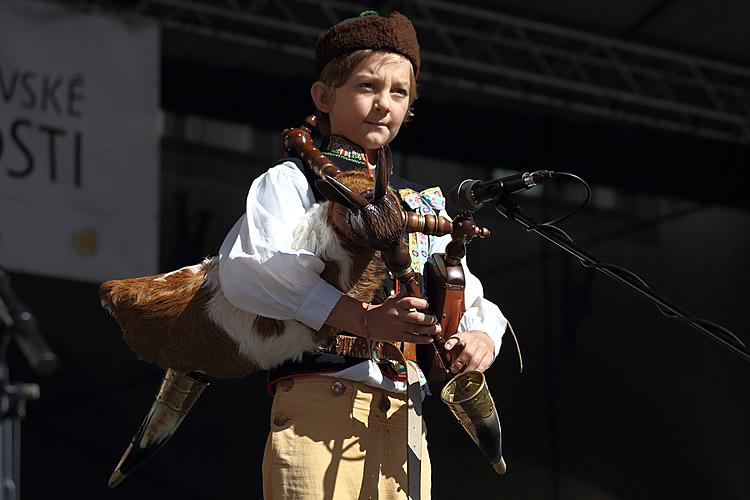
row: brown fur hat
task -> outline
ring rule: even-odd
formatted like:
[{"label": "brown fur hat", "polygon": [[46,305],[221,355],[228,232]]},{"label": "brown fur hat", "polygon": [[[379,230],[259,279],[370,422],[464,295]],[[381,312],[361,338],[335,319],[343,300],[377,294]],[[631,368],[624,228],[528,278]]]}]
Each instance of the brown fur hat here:
[{"label": "brown fur hat", "polygon": [[420,50],[415,29],[407,17],[395,11],[388,17],[383,17],[372,11],[365,11],[355,18],[345,20],[323,32],[317,40],[315,58],[318,75],[327,63],[337,57],[358,50],[366,49],[391,51],[404,55],[412,64],[417,77],[420,69]]}]

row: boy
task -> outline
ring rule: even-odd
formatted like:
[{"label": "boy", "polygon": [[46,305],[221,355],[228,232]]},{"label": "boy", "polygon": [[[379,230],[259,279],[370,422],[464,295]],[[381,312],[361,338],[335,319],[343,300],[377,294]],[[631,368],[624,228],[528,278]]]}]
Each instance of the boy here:
[{"label": "boy", "polygon": [[[324,348],[273,370],[269,379],[275,390],[271,425],[263,465],[265,499],[334,498],[406,498],[406,381],[353,351],[342,352],[338,347],[334,352]],[[380,304],[365,304],[345,295],[319,277],[324,263],[309,252],[292,248],[292,230],[316,201],[316,192],[296,164],[289,161],[277,165],[254,181],[248,194],[246,214],[229,233],[220,251],[220,279],[225,296],[237,307],[266,317],[297,320],[317,330],[325,324],[372,341],[426,343],[441,330],[434,316],[418,312],[428,306],[424,299],[390,296]],[[315,47],[319,75],[310,92],[320,117],[321,129],[328,134],[321,149],[343,170],[372,168],[371,160],[395,138],[416,97],[416,79],[420,70],[419,47],[411,21],[397,13],[385,18],[369,11],[358,18],[342,22],[322,34]],[[497,307],[482,297],[481,283],[466,271],[466,310],[459,327],[460,332],[445,343],[452,356],[451,371],[486,370],[497,354],[506,322]],[[429,457],[423,442],[422,493],[429,499],[430,472]],[[436,238],[429,251],[442,252],[451,237]],[[414,187],[407,181],[393,177],[392,188]]]}]

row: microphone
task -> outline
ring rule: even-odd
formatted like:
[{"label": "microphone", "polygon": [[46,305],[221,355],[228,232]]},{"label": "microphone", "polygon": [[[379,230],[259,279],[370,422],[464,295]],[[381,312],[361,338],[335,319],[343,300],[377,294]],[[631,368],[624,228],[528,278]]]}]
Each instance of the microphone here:
[{"label": "microphone", "polygon": [[486,204],[499,198],[527,190],[552,178],[554,172],[546,170],[527,172],[504,177],[489,181],[466,179],[454,187],[449,194],[449,200],[453,208],[461,212],[474,212]]}]

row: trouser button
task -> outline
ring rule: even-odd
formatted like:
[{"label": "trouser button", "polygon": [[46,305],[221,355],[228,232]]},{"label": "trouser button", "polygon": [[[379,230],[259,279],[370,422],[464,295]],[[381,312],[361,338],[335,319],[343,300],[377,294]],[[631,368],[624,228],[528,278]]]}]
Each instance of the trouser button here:
[{"label": "trouser button", "polygon": [[336,381],[331,384],[331,389],[333,393],[337,396],[338,396],[342,395],[345,391],[346,390],[346,386],[340,381]]},{"label": "trouser button", "polygon": [[383,396],[379,403],[379,407],[383,412],[387,412],[390,409],[391,405],[389,398],[385,395],[383,395]]}]

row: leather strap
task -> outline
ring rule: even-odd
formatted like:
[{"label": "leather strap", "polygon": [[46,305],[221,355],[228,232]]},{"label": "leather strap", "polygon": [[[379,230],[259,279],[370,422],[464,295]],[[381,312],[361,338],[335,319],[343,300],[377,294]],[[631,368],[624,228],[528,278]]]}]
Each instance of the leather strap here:
[{"label": "leather strap", "polygon": [[409,500],[421,500],[421,471],[422,449],[422,398],[420,382],[415,368],[412,363],[406,362],[408,383],[407,394],[407,473],[408,495]]},{"label": "leather strap", "polygon": [[[376,361],[396,361],[401,362],[404,358],[416,361],[416,353],[413,348],[414,344],[406,343],[402,346],[387,342],[371,342],[364,338],[355,336],[340,334],[327,340],[319,349],[320,351],[332,354],[363,359],[373,359]],[[403,349],[403,354],[398,350]],[[412,349],[408,349],[411,345]]]}]

